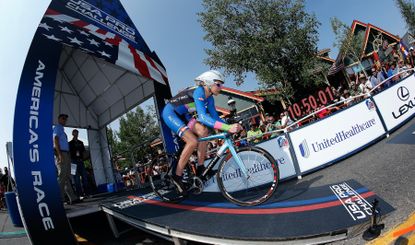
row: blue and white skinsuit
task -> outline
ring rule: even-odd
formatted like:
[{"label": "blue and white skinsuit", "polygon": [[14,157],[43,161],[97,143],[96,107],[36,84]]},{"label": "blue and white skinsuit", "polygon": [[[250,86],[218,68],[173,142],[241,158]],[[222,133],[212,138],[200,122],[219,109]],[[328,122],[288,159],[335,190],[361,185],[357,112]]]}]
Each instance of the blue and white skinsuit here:
[{"label": "blue and white skinsuit", "polygon": [[[219,116],[215,108],[214,100],[212,96],[206,98],[205,94],[205,90],[203,86],[197,86],[188,88],[180,92],[169,101],[164,108],[162,112],[162,117],[167,126],[181,138],[185,130],[192,129],[197,121],[208,127],[225,131],[227,131],[232,127],[225,123]],[[193,117],[195,111],[197,114],[197,118]]]}]

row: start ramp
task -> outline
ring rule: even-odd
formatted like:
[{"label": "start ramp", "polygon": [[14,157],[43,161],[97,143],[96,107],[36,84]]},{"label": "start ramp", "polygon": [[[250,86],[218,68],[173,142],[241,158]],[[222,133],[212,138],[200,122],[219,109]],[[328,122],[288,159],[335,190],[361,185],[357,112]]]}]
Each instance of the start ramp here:
[{"label": "start ramp", "polygon": [[111,219],[115,217],[138,228],[155,233],[164,237],[190,240],[207,243],[234,244],[270,243],[274,244],[279,242],[292,244],[321,243],[344,239],[358,226],[369,224],[372,213],[371,208],[375,197],[379,202],[379,210],[386,214],[394,210],[391,206],[365,187],[353,180],[312,188],[297,186],[286,190],[283,183],[272,198],[262,205],[251,207],[241,207],[228,202],[220,193],[206,192],[198,196],[193,196],[179,203],[169,203],[161,201],[152,191],[138,191],[101,204],[103,211],[107,213],[115,235],[118,231]]}]

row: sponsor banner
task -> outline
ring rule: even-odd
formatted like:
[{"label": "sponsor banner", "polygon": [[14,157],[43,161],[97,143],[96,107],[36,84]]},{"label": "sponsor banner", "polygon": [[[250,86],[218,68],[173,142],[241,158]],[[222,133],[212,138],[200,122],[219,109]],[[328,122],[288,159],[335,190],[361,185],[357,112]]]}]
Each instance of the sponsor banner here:
[{"label": "sponsor banner", "polygon": [[337,198],[342,204],[350,216],[354,221],[362,220],[370,218],[372,215],[372,205],[354,189],[348,184],[345,182],[343,183],[329,186],[330,190],[335,194]]},{"label": "sponsor banner", "polygon": [[57,180],[56,170],[53,153],[52,136],[53,106],[55,82],[62,45],[56,42],[48,40],[38,33],[34,38],[24,65],[18,89],[15,111],[13,137],[13,148],[15,176],[21,214],[25,222],[25,228],[33,244],[77,244],[65,213]]},{"label": "sponsor banner", "polygon": [[373,97],[384,121],[387,128],[387,130],[391,130],[399,125],[412,116],[415,112],[415,78],[413,74],[402,81],[390,88],[378,94]]},{"label": "sponsor banner", "polygon": [[289,133],[297,160],[300,168],[300,172],[304,172],[313,169],[342,157],[367,144],[384,134],[385,131],[374,104],[369,98],[354,106],[344,110],[332,116],[295,131]]},{"label": "sponsor banner", "polygon": [[[288,140],[284,135],[278,137],[259,144],[257,146],[264,149],[270,153],[274,158],[278,164],[279,169],[280,179],[283,179],[291,176],[295,176],[296,172],[293,163],[290,152],[290,148],[289,145]],[[225,173],[222,177],[224,181],[236,181],[241,175],[240,169],[233,170]],[[220,191],[217,185],[216,178],[212,178],[205,184],[204,192],[220,192]],[[258,176],[263,176],[264,172],[272,166],[251,166],[253,171],[262,174]],[[210,162],[206,160],[205,165],[206,165]],[[219,162],[215,167],[217,170]],[[261,181],[258,180],[257,183],[261,184]]]}]

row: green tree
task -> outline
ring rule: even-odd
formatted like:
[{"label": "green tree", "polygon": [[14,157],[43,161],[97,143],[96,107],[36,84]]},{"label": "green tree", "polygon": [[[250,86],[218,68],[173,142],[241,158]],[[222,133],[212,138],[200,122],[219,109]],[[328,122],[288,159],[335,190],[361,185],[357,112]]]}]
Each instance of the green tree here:
[{"label": "green tree", "polygon": [[114,152],[118,152],[117,148],[119,144],[119,140],[118,140],[116,132],[112,130],[113,129],[107,126],[107,137],[108,143],[111,147],[111,151]]},{"label": "green tree", "polygon": [[113,159],[113,161],[116,161],[119,165],[121,162],[121,165],[126,165],[122,159],[125,158],[120,154],[122,153],[120,149],[120,142],[117,136],[117,132],[115,131],[111,128],[107,126],[107,137],[108,143],[110,147],[111,155]]},{"label": "green tree", "polygon": [[351,28],[334,16],[331,20],[332,29],[335,35],[335,41],[334,46],[339,48],[339,55],[341,55],[343,63],[348,59],[350,60],[345,63],[352,63],[357,62],[360,67],[364,73],[367,78],[366,72],[361,63],[362,51],[363,53],[362,47],[364,39],[364,32],[360,32],[356,35]]},{"label": "green tree", "polygon": [[214,68],[221,68],[228,74],[234,75],[237,84],[241,85],[249,72],[255,73],[262,89],[278,88],[279,93],[275,99],[284,99],[289,102],[295,92],[322,82],[323,78],[316,76],[316,72],[321,66],[316,56],[318,37],[317,29],[320,24],[315,16],[304,12],[304,0],[203,0],[204,12],[198,13],[200,22],[206,33],[204,38],[212,44],[212,48],[206,50],[208,57],[204,62]]},{"label": "green tree", "polygon": [[158,123],[155,119],[157,118],[153,107],[147,107],[145,112],[142,108],[138,107],[136,109],[129,112],[120,118],[120,125],[119,132],[115,132],[112,130],[107,130],[108,140],[111,146],[113,157],[118,157],[118,164],[123,168],[133,166],[137,161],[142,160],[146,154],[150,153],[149,143],[154,139],[160,135]]},{"label": "green tree", "polygon": [[415,5],[413,1],[405,0],[395,0],[397,5],[401,12],[402,16],[406,22],[409,33],[414,36],[415,34]]}]

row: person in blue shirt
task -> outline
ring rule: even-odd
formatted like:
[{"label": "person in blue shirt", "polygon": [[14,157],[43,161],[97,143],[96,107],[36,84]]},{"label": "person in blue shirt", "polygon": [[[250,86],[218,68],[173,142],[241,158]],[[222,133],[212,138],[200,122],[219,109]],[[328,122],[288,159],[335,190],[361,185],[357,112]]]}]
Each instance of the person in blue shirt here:
[{"label": "person in blue shirt", "polygon": [[69,152],[69,145],[66,133],[64,131],[64,127],[67,121],[68,115],[64,114],[60,114],[58,117],[58,124],[53,127],[53,136],[54,150],[56,158],[56,165],[58,172],[58,180],[61,191],[62,200],[66,199],[65,198],[65,194],[67,194],[69,198],[69,204],[74,204],[80,202],[80,200],[75,194],[72,188],[71,183],[71,158]]},{"label": "person in blue shirt", "polygon": [[180,193],[186,192],[183,186],[182,179],[183,170],[188,162],[190,157],[197,147],[198,161],[197,175],[200,175],[205,170],[204,163],[208,142],[198,142],[198,138],[208,136],[208,127],[232,133],[238,132],[241,128],[240,124],[236,123],[231,125],[225,123],[219,116],[216,110],[213,95],[218,95],[223,87],[224,81],[223,75],[219,72],[214,70],[210,70],[199,75],[195,80],[197,86],[188,88],[180,92],[167,103],[162,112],[162,117],[167,126],[176,134],[184,140],[185,145],[178,161],[177,167],[175,172],[172,176],[175,185]]},{"label": "person in blue shirt", "polygon": [[394,61],[390,62],[390,66],[387,75],[388,73],[388,78],[390,78],[390,80],[386,82],[386,88],[390,87],[391,86],[396,82],[399,80],[399,75],[397,75],[398,71],[398,69],[396,69],[396,65]]}]

